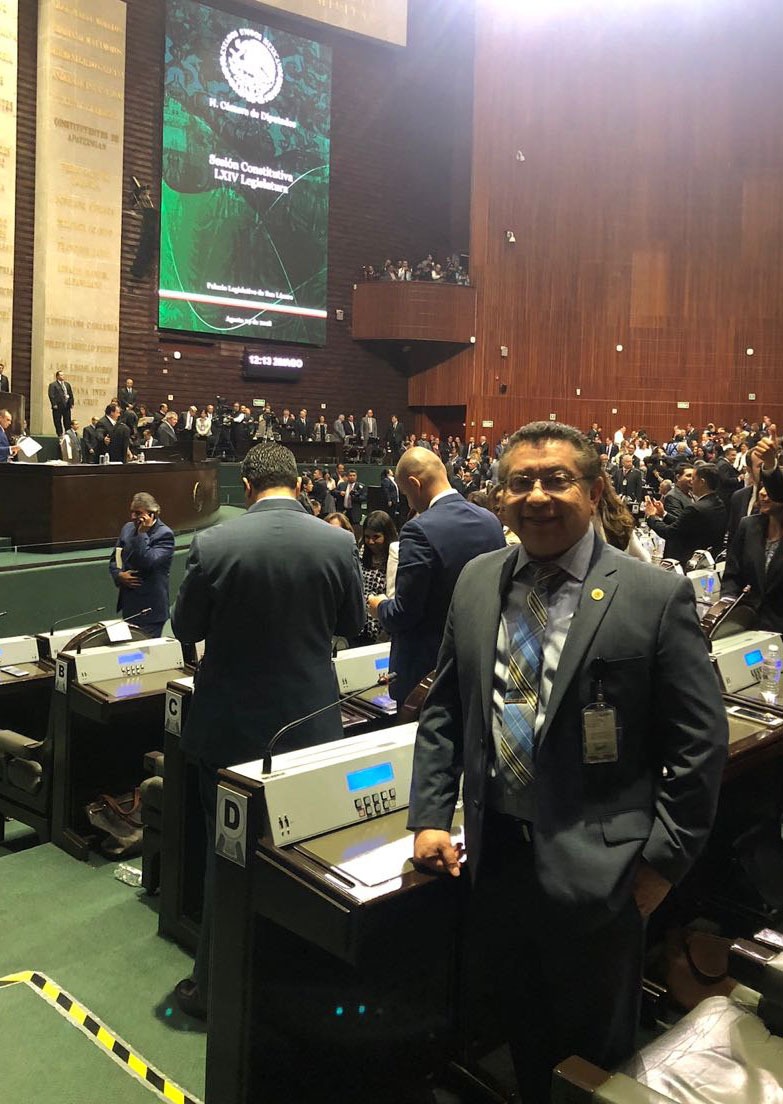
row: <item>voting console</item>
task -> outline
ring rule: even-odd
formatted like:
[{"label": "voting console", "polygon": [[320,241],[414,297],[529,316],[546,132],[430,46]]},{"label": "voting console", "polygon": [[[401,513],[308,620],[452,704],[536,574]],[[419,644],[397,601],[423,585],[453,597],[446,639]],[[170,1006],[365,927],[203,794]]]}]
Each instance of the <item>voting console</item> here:
[{"label": "voting console", "polygon": [[52,839],[76,858],[87,859],[92,837],[83,808],[101,792],[116,796],[135,790],[142,778],[144,753],[161,745],[166,683],[187,673],[179,641],[166,638],[151,639],[139,638],[101,647],[65,650],[56,656],[54,694],[52,704],[53,774]]},{"label": "voting console", "polygon": [[27,824],[35,830],[42,842],[49,841],[51,826],[51,755],[46,743],[51,693],[54,675],[51,665],[41,661],[36,639],[32,636],[0,638],[0,840],[3,839],[4,817],[8,816]]},{"label": "voting console", "polygon": [[[206,845],[198,786],[198,768],[180,752],[180,739],[190,707],[194,688],[194,677],[189,675],[169,681],[166,692],[164,747],[164,782],[163,786],[159,933],[174,939],[189,950],[196,950],[202,905]],[[337,652],[333,663],[340,695],[351,695],[374,683],[388,672],[390,645],[386,643]],[[344,733],[357,733],[395,723],[393,707],[383,686],[376,685],[372,690],[367,690],[356,700],[343,702],[339,705]]]},{"label": "voting console", "polygon": [[405,829],[416,725],[408,724],[279,756],[267,775],[259,762],[221,772],[217,806],[215,911],[207,1060],[207,1104],[238,1104],[260,1099],[339,1099],[415,1100],[418,1086],[443,1055],[450,1032],[460,879],[438,879],[412,866],[413,835]]}]

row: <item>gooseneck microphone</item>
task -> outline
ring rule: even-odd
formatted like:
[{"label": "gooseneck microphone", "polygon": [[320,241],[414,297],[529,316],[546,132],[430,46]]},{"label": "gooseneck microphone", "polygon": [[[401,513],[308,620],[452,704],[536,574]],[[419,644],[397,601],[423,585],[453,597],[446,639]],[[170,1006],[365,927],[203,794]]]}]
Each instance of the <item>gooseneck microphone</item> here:
[{"label": "gooseneck microphone", "polygon": [[120,619],[120,623],[125,622],[131,628],[139,629],[140,627],[132,622],[131,618],[138,618],[152,612],[152,607],[147,607],[143,609],[127,616],[127,617]]},{"label": "gooseneck microphone", "polygon": [[[134,617],[144,617],[145,614],[149,614],[153,611],[150,605],[145,609],[137,609],[136,614],[130,614],[126,617],[118,617],[109,623],[113,625],[121,625],[125,624],[130,628],[140,628],[127,618]],[[82,642],[80,639],[76,648],[76,656],[82,656]],[[107,606],[100,606],[99,609],[105,609]],[[125,641],[120,642],[125,644]]]},{"label": "gooseneck microphone", "polygon": [[101,606],[81,612],[76,614],[68,615],[55,621],[52,625],[49,631],[49,635],[53,634],[57,626],[69,621],[92,615],[99,612],[103,612],[106,608],[105,606]]},{"label": "gooseneck microphone", "polygon": [[298,718],[286,724],[276,732],[270,741],[262,761],[262,774],[267,775],[271,773],[272,765],[272,756],[275,748],[283,736],[293,729],[336,707],[338,707],[359,697],[370,690],[386,685],[396,679],[396,673],[392,672],[373,683],[349,695],[331,702],[308,714]]}]

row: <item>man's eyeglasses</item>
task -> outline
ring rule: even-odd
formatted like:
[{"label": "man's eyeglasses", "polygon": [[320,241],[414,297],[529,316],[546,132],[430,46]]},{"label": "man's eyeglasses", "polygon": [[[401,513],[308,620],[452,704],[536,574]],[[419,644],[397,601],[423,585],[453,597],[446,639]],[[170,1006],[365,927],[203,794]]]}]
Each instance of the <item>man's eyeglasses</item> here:
[{"label": "man's eyeglasses", "polygon": [[511,474],[505,482],[506,489],[514,496],[522,496],[530,494],[538,483],[544,493],[551,496],[558,496],[566,494],[572,487],[582,481],[587,481],[585,477],[574,476],[564,472],[557,472],[539,477],[518,473]]}]

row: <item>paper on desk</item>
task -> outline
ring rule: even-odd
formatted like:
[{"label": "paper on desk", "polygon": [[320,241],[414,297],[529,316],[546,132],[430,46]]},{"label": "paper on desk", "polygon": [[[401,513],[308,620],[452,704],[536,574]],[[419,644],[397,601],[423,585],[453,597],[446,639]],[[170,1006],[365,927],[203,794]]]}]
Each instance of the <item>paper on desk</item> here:
[{"label": "paper on desk", "polygon": [[131,640],[131,631],[129,625],[120,619],[115,621],[105,621],[101,622],[106,630],[109,639],[111,643],[119,643]]},{"label": "paper on desk", "polygon": [[41,450],[42,445],[29,436],[20,436],[17,441],[19,451],[28,458],[37,454]]},{"label": "paper on desk", "polygon": [[[362,854],[339,863],[338,868],[350,877],[367,886],[378,885],[400,876],[405,872],[412,869],[413,848],[414,838],[413,833],[407,833],[402,837],[367,851]],[[463,832],[461,828],[454,830],[451,834],[453,843],[462,842]]]}]

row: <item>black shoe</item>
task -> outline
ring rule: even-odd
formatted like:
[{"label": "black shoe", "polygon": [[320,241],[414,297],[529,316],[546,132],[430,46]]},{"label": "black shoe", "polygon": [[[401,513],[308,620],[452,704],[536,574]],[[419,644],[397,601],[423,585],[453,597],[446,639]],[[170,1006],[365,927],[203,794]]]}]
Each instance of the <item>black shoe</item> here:
[{"label": "black shoe", "polygon": [[207,1004],[198,987],[197,983],[191,978],[186,978],[178,982],[173,991],[178,1005],[182,1012],[194,1018],[206,1021],[207,1015]]}]

